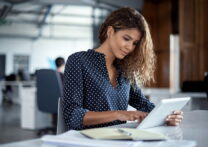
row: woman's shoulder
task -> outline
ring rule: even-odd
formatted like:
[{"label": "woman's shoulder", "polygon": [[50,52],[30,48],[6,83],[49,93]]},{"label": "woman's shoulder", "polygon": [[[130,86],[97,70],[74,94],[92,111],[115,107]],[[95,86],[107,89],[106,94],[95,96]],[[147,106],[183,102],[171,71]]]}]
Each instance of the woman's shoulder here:
[{"label": "woman's shoulder", "polygon": [[69,55],[68,59],[71,59],[80,57],[84,54],[85,54],[86,51],[78,51],[80,52],[76,52],[70,55]]},{"label": "woman's shoulder", "polygon": [[91,55],[94,51],[93,49],[89,49],[86,51],[82,51],[76,52],[70,55],[68,58],[73,58],[80,57],[87,56]]},{"label": "woman's shoulder", "polygon": [[89,60],[87,59],[91,58],[93,52],[92,49],[90,49],[86,51],[81,51],[74,53],[69,56],[67,61],[70,62],[77,62],[75,63],[80,62],[85,62],[85,60]]}]

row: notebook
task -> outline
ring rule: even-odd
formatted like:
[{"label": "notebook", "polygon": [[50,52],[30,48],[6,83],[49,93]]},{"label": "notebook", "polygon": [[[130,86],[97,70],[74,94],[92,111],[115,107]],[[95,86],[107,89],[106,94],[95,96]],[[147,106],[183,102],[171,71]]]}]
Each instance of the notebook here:
[{"label": "notebook", "polygon": [[112,140],[136,140],[149,141],[162,140],[166,140],[166,137],[163,135],[159,133],[154,133],[149,131],[134,129],[136,128],[95,128],[91,129],[87,129],[80,131],[80,133],[88,137],[95,139]]}]

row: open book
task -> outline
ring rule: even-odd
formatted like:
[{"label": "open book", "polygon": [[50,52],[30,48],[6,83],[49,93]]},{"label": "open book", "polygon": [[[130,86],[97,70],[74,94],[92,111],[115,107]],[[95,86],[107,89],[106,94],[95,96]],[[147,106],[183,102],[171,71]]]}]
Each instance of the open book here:
[{"label": "open book", "polygon": [[155,133],[148,131],[131,128],[94,128],[92,129],[86,129],[79,132],[82,133],[82,134],[94,139],[103,139],[118,140],[116,139],[123,140],[144,140],[142,141],[151,140],[165,140],[166,138],[165,136],[159,133]]}]

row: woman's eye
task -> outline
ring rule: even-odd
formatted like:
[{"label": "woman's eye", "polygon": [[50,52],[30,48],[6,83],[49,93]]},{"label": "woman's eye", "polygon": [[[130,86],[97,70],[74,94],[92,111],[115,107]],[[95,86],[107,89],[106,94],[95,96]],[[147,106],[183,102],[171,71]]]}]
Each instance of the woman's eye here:
[{"label": "woman's eye", "polygon": [[125,41],[129,41],[130,39],[123,37]]}]

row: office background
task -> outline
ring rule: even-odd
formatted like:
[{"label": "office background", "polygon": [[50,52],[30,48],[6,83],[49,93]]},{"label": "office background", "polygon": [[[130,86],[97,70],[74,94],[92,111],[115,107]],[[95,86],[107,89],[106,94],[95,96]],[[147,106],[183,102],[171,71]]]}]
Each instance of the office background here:
[{"label": "office background", "polygon": [[[129,1],[117,0],[89,0],[87,1],[76,0],[0,0],[0,69],[1,89],[4,90],[5,86],[5,77],[13,74],[17,75],[21,69],[25,74],[24,79],[18,79],[14,82],[29,82],[27,83],[8,83],[12,88],[13,92],[11,96],[13,103],[12,105],[1,102],[0,110],[0,127],[3,133],[0,136],[0,144],[16,141],[37,138],[37,129],[25,129],[21,127],[21,100],[26,99],[35,93],[34,89],[24,91],[32,94],[20,96],[19,86],[23,86],[35,87],[35,71],[42,68],[55,69],[54,61],[56,57],[62,56],[66,60],[69,55],[75,52],[90,49],[97,47],[99,43],[97,37],[99,26],[105,17],[112,11],[120,7],[126,6],[133,7],[140,11],[149,23],[154,43],[157,59],[156,82],[147,87],[143,87],[145,94],[151,98],[155,97],[164,98],[162,97],[175,96],[170,94],[169,90],[175,93],[183,92],[185,83],[185,90],[191,93],[197,99],[193,99],[189,109],[208,109],[208,105],[206,97],[206,84],[204,84],[204,79],[208,71],[208,42],[207,31],[208,22],[206,18],[208,3],[206,0],[133,0]],[[14,131],[19,132],[20,136],[12,135]],[[2,101],[4,94],[1,90],[0,99]],[[158,102],[154,98],[153,101]],[[188,88],[186,87],[188,81]]]}]

